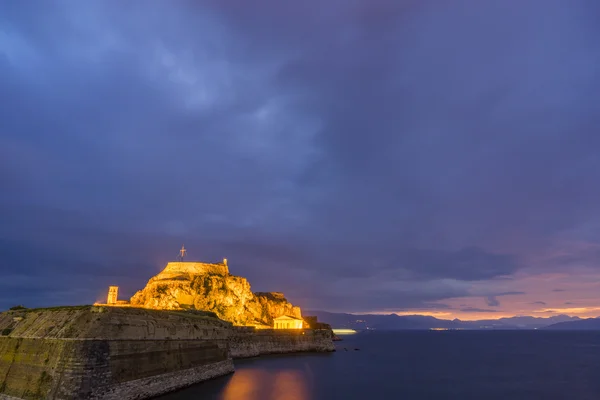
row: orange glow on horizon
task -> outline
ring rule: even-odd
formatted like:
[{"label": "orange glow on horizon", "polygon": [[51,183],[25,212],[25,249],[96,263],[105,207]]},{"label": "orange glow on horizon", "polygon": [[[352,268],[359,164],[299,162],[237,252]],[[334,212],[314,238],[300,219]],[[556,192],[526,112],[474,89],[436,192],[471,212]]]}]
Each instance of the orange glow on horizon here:
[{"label": "orange glow on horizon", "polygon": [[560,315],[561,314],[575,316],[588,315],[591,313],[595,313],[595,317],[600,314],[600,307],[571,307],[567,308],[549,308],[536,311],[536,313],[544,313]]},{"label": "orange glow on horizon", "polygon": [[531,310],[519,310],[516,312],[459,312],[422,310],[398,311],[376,311],[360,313],[350,313],[358,315],[370,314],[375,315],[386,315],[395,314],[399,316],[429,316],[444,320],[448,320],[459,319],[463,321],[490,320],[495,320],[505,318],[529,316],[539,318],[547,318],[559,315],[565,315],[573,317],[588,318],[600,317],[600,307],[574,307],[570,308],[550,308]]}]

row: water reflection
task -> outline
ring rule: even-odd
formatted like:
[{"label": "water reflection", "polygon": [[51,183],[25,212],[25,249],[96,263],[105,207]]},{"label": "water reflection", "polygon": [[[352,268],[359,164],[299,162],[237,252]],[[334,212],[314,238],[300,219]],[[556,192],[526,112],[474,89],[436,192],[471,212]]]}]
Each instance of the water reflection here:
[{"label": "water reflection", "polygon": [[307,387],[307,381],[298,370],[288,370],[286,371],[282,371],[275,373],[273,381],[272,399],[291,400],[305,400],[309,399],[309,391]]},{"label": "water reflection", "polygon": [[309,400],[310,398],[307,378],[300,371],[294,370],[274,370],[248,369],[235,372],[224,388],[221,400]]},{"label": "water reflection", "polygon": [[245,370],[234,373],[233,375],[229,380],[224,389],[222,397],[223,400],[246,399],[260,399],[261,382],[268,378],[267,373],[261,370]]}]

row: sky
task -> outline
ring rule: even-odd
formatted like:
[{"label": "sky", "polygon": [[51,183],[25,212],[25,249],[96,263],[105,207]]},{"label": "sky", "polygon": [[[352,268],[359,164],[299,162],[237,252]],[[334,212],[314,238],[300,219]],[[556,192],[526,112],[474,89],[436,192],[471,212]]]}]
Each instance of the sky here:
[{"label": "sky", "polygon": [[121,298],[128,298],[175,257],[184,243],[190,260],[217,261],[228,257],[230,272],[248,278],[254,291],[280,291],[301,308],[336,312],[421,314],[463,319],[494,318],[515,315],[600,315],[600,28],[600,6],[596,0],[345,0],[290,2],[270,0],[142,1],[30,1],[0,2],[0,310],[20,303],[30,307],[90,303],[104,298],[108,285],[120,285]]}]

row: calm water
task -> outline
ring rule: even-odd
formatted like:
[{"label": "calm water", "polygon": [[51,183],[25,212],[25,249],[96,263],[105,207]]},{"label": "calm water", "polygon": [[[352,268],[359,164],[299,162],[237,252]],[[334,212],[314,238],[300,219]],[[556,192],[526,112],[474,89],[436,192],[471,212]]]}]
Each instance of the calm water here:
[{"label": "calm water", "polygon": [[535,399],[600,399],[600,333],[590,332],[505,331],[489,332],[465,331],[375,332],[345,337],[345,341],[336,343],[338,351],[330,354],[318,355],[273,356],[236,362],[236,372],[232,375],[207,382],[159,398],[163,400],[209,399],[296,400],[319,399]]}]

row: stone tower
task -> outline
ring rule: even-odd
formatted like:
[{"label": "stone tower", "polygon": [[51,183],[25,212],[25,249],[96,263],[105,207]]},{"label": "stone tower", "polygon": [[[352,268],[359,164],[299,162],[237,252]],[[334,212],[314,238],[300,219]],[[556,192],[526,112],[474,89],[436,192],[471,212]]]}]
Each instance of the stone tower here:
[{"label": "stone tower", "polygon": [[109,286],[109,288],[107,300],[107,304],[110,305],[115,305],[117,304],[118,294],[118,286]]}]

